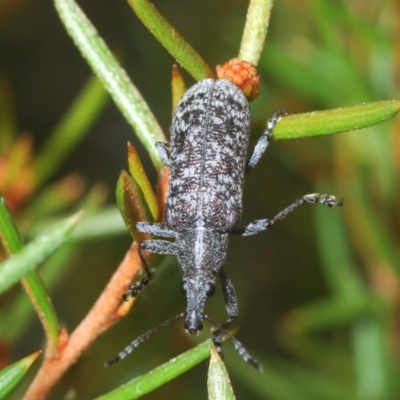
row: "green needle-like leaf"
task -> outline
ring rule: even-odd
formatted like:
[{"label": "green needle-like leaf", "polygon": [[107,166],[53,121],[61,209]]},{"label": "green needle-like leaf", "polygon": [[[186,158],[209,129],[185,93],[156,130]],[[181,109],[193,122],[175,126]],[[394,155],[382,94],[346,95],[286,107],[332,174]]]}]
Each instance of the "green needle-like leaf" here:
[{"label": "green needle-like leaf", "polygon": [[[363,280],[354,267],[354,262],[351,252],[350,243],[344,223],[342,212],[326,212],[327,210],[322,207],[314,207],[315,219],[315,223],[317,231],[316,240],[321,260],[321,264],[328,284],[334,296],[344,301],[355,302],[361,302],[366,298],[367,294]],[[320,184],[321,187],[316,187],[323,193],[332,192]]]},{"label": "green needle-like leaf", "polygon": [[115,390],[97,398],[96,400],[117,400],[136,399],[152,391],[192,368],[210,355],[210,350],[211,340],[206,340],[206,341],[197,346],[149,372],[131,381]]},{"label": "green needle-like leaf", "polygon": [[255,66],[257,65],[264,46],[264,42],[267,34],[273,1],[271,0],[251,0],[248,9],[245,27],[242,38],[239,54],[239,59],[246,61]]},{"label": "green needle-like leaf", "polygon": [[112,97],[114,101],[128,122],[132,127],[148,152],[157,170],[161,170],[162,164],[153,144],[158,141],[166,141],[165,137],[159,125],[142,96],[133,84],[124,70],[110,51],[93,26],[79,7],[73,0],[55,0],[55,4],[61,19],[70,35],[86,60]]},{"label": "green needle-like leaf", "polygon": [[92,77],[88,82],[69,110],[51,134],[38,156],[35,167],[36,173],[36,184],[40,186],[57,171],[71,152],[88,132],[90,128],[96,120],[106,104],[108,97],[104,87],[96,77]]},{"label": "green needle-like leaf", "polygon": [[[46,345],[47,356],[54,354],[53,350],[58,350],[58,339],[59,329],[57,317],[55,313],[50,325],[48,314],[41,310],[35,311],[32,310],[32,304],[24,292],[20,291],[11,301],[1,307],[0,312],[0,325],[1,339],[7,343],[13,344],[22,343],[20,342],[26,335],[26,333],[38,316],[43,324],[48,324],[44,327],[46,334],[50,332],[51,344],[55,346],[52,350]],[[64,282],[68,274],[68,267],[74,267],[73,258],[80,248],[69,243],[61,247],[40,266],[40,276],[46,284],[46,288],[50,293],[55,293]],[[54,310],[50,297],[51,296],[47,296],[52,310]],[[126,232],[126,229],[121,220],[121,224]],[[33,304],[42,304],[38,301]],[[51,325],[51,329],[47,327]],[[37,274],[35,272],[30,274]]]},{"label": "green needle-like leaf", "polygon": [[[18,275],[12,283],[16,282],[18,279],[22,278],[22,284],[30,300],[33,305],[38,316],[41,321],[47,337],[51,345],[50,350],[55,352],[57,351],[58,333],[58,320],[49,296],[39,276],[34,272],[27,272],[24,276]],[[0,238],[8,256],[20,252],[23,248],[23,241],[8,209],[3,196],[0,196]],[[3,278],[7,281],[7,277],[4,278],[3,272],[0,266],[0,286]],[[17,272],[11,271],[10,274]]]},{"label": "green needle-like leaf", "polygon": [[35,271],[28,272],[23,278],[21,282],[41,322],[50,345],[47,349],[52,355],[57,353],[58,349],[58,336],[59,330],[58,319],[50,297],[40,277]]},{"label": "green needle-like leaf", "polygon": [[387,322],[382,318],[366,318],[357,322],[354,326],[352,333],[352,337],[354,345],[355,367],[358,379],[358,391],[360,399],[389,399],[393,397],[391,393],[392,386],[390,381],[393,373],[390,369],[392,362],[389,356],[391,352],[390,346],[387,340],[389,332]]},{"label": "green needle-like leaf", "polygon": [[70,241],[75,241],[90,240],[107,237],[115,237],[118,235],[122,235],[126,234],[126,227],[123,222],[119,209],[115,206],[111,206],[109,207],[104,207],[100,210],[92,215],[85,217],[73,232],[70,237]]},{"label": "green needle-like leaf", "polygon": [[300,307],[288,313],[282,325],[283,333],[291,335],[297,335],[306,334],[312,332],[324,331],[340,326],[348,326],[356,320],[372,316],[384,315],[387,311],[387,306],[383,300],[379,298],[370,296],[363,299],[356,299],[353,301],[347,299],[335,298],[327,300],[316,301],[308,305]]},{"label": "green needle-like leaf", "polygon": [[66,220],[59,223],[57,225],[33,240],[20,251],[7,259],[0,264],[0,294],[7,289],[28,273],[32,271],[65,241],[72,230],[82,216],[81,211]]},{"label": "green needle-like leaf", "polygon": [[163,16],[159,12],[148,0],[128,0],[128,3],[147,28],[166,49],[183,68],[186,69],[197,81],[207,78],[213,78],[214,75],[212,71],[202,58],[193,48]]},{"label": "green needle-like leaf", "polygon": [[171,87],[172,95],[172,112],[174,112],[178,103],[182,97],[186,90],[186,85],[182,75],[180,72],[179,68],[175,65],[173,66],[172,77]]},{"label": "green needle-like leaf", "polygon": [[207,383],[209,400],[234,400],[235,397],[228,374],[226,368],[217,351],[213,345],[211,348],[211,355],[208,373],[208,379]]},{"label": "green needle-like leaf", "polygon": [[137,184],[140,188],[143,194],[145,200],[151,212],[152,220],[157,221],[158,219],[158,208],[157,199],[147,176],[144,169],[139,156],[136,150],[132,144],[128,142],[128,160],[129,170],[131,175]]},{"label": "green needle-like leaf", "polygon": [[18,230],[15,224],[11,214],[7,206],[6,201],[2,194],[0,192],[0,236],[2,244],[5,250],[8,255],[12,254],[20,250],[23,246],[23,242]]},{"label": "green needle-like leaf", "polygon": [[[113,237],[126,234],[126,226],[121,217],[121,213],[117,206],[108,206],[89,215],[86,215],[69,237],[69,242],[80,242],[86,240],[92,240],[102,238]],[[56,223],[55,218],[50,218],[43,221],[43,223],[37,224],[30,232],[32,238],[47,229]]]},{"label": "green needle-like leaf", "polygon": [[[356,106],[299,114],[283,116],[274,129],[273,136],[274,140],[301,138],[337,133],[363,128],[377,124],[391,118],[400,111],[400,100],[383,100],[383,101],[361,104]],[[256,122],[254,125],[257,130],[266,123]]]},{"label": "green needle-like leaf", "polygon": [[[329,52],[315,45],[310,48],[306,46],[297,50],[295,55],[291,54],[290,50],[285,50],[282,45],[269,42],[265,48],[260,63],[260,70],[272,75],[274,79],[310,100],[328,107],[339,104],[355,104],[376,99],[376,95],[371,94],[370,90],[362,78],[363,74],[354,69],[354,61],[349,60],[348,55]],[[338,84],[337,76],[340,76],[340,84]],[[307,54],[305,60],[301,55]]]},{"label": "green needle-like leaf", "polygon": [[31,365],[42,352],[38,351],[12,364],[0,371],[0,399],[5,399],[8,394],[16,387],[25,375]]},{"label": "green needle-like leaf", "polygon": [[118,180],[116,194],[118,206],[125,223],[134,240],[141,242],[149,236],[136,230],[136,223],[140,221],[147,221],[152,222],[153,220],[151,211],[148,205],[142,190],[136,180],[130,176],[127,172],[123,170]]}]

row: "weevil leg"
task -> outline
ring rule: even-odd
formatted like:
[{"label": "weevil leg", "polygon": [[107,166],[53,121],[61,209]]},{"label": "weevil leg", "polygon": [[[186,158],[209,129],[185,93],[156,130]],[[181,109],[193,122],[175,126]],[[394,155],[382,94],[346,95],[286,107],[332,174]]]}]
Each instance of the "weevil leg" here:
[{"label": "weevil leg", "polygon": [[107,368],[118,362],[122,360],[126,357],[136,348],[153,334],[157,332],[161,329],[168,326],[176,320],[185,316],[185,313],[181,313],[176,316],[167,320],[153,328],[148,331],[134,340],[124,349],[115,357],[111,359],[104,364],[104,367]]},{"label": "weevil leg", "polygon": [[130,286],[127,291],[123,295],[124,300],[128,300],[130,296],[136,297],[144,287],[148,286],[154,278],[154,274],[151,272],[147,262],[144,256],[144,251],[147,251],[158,254],[171,255],[176,255],[176,244],[165,240],[145,240],[140,243],[138,251],[142,264],[144,270],[146,275],[138,282]]},{"label": "weevil leg", "polygon": [[343,204],[343,199],[337,201],[335,197],[331,195],[313,193],[315,194],[308,194],[299,199],[291,205],[286,208],[278,214],[272,219],[266,219],[258,220],[254,221],[243,228],[239,228],[232,231],[229,233],[245,236],[253,235],[268,229],[278,221],[283,219],[285,217],[303,204],[310,203],[308,204],[319,203],[324,204],[329,207],[342,206]]},{"label": "weevil leg", "polygon": [[236,293],[233,285],[230,279],[222,267],[218,273],[224,301],[229,318],[220,327],[216,326],[212,327],[213,343],[222,359],[223,357],[222,347],[221,328],[225,329],[230,326],[233,322],[238,316],[238,303]]},{"label": "weevil leg", "polygon": [[223,297],[226,308],[229,318],[222,326],[225,328],[229,326],[238,316],[238,303],[236,293],[233,285],[230,279],[223,268],[221,268],[218,274],[220,282]]},{"label": "weevil leg", "polygon": [[170,229],[159,223],[139,222],[136,225],[136,229],[141,232],[151,234],[155,236],[174,238],[177,236],[176,232]]},{"label": "weevil leg", "polygon": [[274,113],[271,119],[267,120],[266,128],[262,135],[258,141],[250,157],[247,162],[246,167],[246,173],[253,169],[259,161],[265,152],[272,137],[273,130],[281,116],[288,114],[283,110],[281,109]]},{"label": "weevil leg", "polygon": [[168,143],[160,142],[156,142],[155,147],[156,145],[156,150],[157,150],[160,157],[165,166],[169,167],[170,165],[170,144]]},{"label": "weevil leg", "polygon": [[[221,325],[213,320],[205,314],[204,318],[214,323],[213,331],[218,331],[228,337],[232,344],[239,354],[244,360],[246,362],[260,372],[264,372],[263,371],[261,364],[256,361],[247,351],[240,341],[238,340],[228,331]],[[220,334],[213,338],[213,343],[217,350],[221,358],[225,358],[221,350],[222,343],[222,339]]]}]

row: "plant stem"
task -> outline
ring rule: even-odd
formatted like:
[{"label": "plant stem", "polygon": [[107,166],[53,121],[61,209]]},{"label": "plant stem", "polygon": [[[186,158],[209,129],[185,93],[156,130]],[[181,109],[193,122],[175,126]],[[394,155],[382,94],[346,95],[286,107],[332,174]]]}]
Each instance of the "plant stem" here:
[{"label": "plant stem", "polygon": [[249,8],[247,12],[246,21],[239,53],[239,58],[250,63],[255,66],[257,65],[263,48],[268,29],[270,16],[273,3],[273,0],[250,0]]},{"label": "plant stem", "polygon": [[134,303],[133,301],[124,302],[121,307],[122,298],[121,294],[125,291],[135,276],[137,276],[141,269],[141,263],[138,254],[136,242],[134,243],[128,251],[124,259],[106,287],[90,311],[70,336],[65,331],[60,334],[63,345],[60,347],[59,356],[45,359],[40,369],[25,395],[24,400],[40,400],[45,399],[51,390],[68,370],[78,359],[82,352],[102,333],[114,324],[119,318],[127,313]]}]

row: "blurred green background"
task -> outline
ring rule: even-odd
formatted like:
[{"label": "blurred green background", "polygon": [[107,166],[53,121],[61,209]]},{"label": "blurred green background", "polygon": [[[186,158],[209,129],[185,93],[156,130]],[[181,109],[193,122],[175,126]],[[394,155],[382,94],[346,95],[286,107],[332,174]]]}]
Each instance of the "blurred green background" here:
[{"label": "blurred green background", "polygon": [[[231,238],[226,268],[237,291],[240,310],[238,339],[264,367],[265,375],[258,375],[226,343],[225,360],[237,399],[399,399],[399,248],[398,122],[393,120],[375,127],[329,137],[273,142],[258,167],[246,178],[243,223],[273,216],[305,193],[324,192],[345,198],[345,207],[331,210],[321,206],[305,206],[269,231],[250,238]],[[29,174],[10,177],[4,171],[12,148],[21,148],[32,139],[33,153],[39,152],[45,141],[92,74],[65,31],[50,1],[24,0],[10,2],[0,1],[0,69],[1,81],[0,128],[18,133],[13,137],[0,131],[0,187],[13,204],[19,228],[28,239],[39,224],[88,203],[115,209],[114,188],[121,169],[126,168],[126,141],[133,141],[154,184],[157,176],[144,150],[114,104],[110,101],[91,129],[43,189],[25,201],[22,193],[28,192]],[[311,0],[305,1],[281,0],[274,5],[267,42],[259,68],[262,79],[260,96],[252,103],[253,120],[266,119],[279,108],[294,113],[359,104],[365,102],[398,97],[398,34],[399,2],[386,0]],[[74,390],[78,399],[89,399],[151,369],[192,346],[194,340],[186,335],[180,322],[152,337],[129,357],[109,370],[102,365],[139,334],[183,310],[186,304],[180,289],[181,278],[175,259],[164,261],[154,284],[142,294],[130,315],[100,337],[63,379],[50,398],[59,399]],[[106,42],[117,54],[167,134],[171,117],[171,68],[174,60],[142,25],[124,1],[84,0],[78,2]],[[84,317],[127,250],[131,240],[127,231],[121,230],[116,234],[109,233],[102,238],[82,241],[52,256],[57,269],[43,271],[43,279],[49,287],[59,318],[70,332]],[[154,1],[161,12],[213,67],[237,55],[248,3],[244,1],[185,1]],[[44,334],[32,311],[17,323],[11,319],[0,327],[5,359],[17,359],[42,347]],[[199,366],[147,396],[151,399],[205,399],[207,362]],[[226,317],[220,293],[208,302],[206,312],[222,322]],[[21,291],[15,288],[0,299],[3,314],[10,311]],[[18,326],[11,335],[5,331],[14,323]],[[209,336],[207,328],[199,340]],[[186,74],[188,86],[194,83]]]}]

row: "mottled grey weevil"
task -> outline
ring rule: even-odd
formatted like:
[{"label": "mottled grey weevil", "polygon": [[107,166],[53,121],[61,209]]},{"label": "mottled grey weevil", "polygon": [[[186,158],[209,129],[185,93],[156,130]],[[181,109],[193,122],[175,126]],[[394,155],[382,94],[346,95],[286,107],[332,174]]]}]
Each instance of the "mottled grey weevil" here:
[{"label": "mottled grey weevil", "polygon": [[[175,319],[185,317],[184,327],[189,334],[198,334],[203,328],[203,318],[214,322],[213,335],[214,342],[220,350],[222,332],[228,335],[243,358],[257,369],[261,369],[260,365],[250,357],[242,345],[225,330],[238,317],[238,303],[233,285],[223,267],[227,254],[228,234],[253,235],[265,230],[304,203],[320,203],[330,206],[341,206],[343,201],[336,201],[334,196],[314,194],[305,195],[271,219],[256,220],[243,228],[238,228],[242,210],[242,194],[245,173],[254,168],[264,153],[271,138],[273,129],[284,111],[278,111],[268,122],[265,130],[248,159],[247,154],[251,121],[248,101],[240,89],[228,80],[220,79],[216,80],[206,79],[197,83],[186,92],[178,104],[172,120],[170,144],[157,142],[156,146],[162,161],[170,170],[169,188],[165,206],[164,223],[139,222],[136,227],[141,232],[164,238],[174,238],[174,242],[159,239],[142,241],[139,246],[139,253],[146,276],[141,281],[131,286],[124,296],[137,295],[154,277],[144,257],[144,251],[160,254],[177,256],[183,275],[182,288],[186,296],[187,304],[185,312],[162,324],[136,340],[107,365],[111,364],[123,358],[151,333]],[[204,313],[206,299],[213,294],[218,276],[229,319],[223,324],[216,323]]]}]

